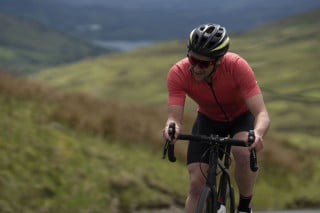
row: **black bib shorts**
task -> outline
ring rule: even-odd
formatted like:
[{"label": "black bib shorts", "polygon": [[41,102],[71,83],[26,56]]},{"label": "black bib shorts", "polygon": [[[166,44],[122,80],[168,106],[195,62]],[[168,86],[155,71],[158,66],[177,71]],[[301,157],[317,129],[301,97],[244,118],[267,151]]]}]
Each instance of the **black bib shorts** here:
[{"label": "black bib shorts", "polygon": [[[199,135],[199,134],[204,135],[218,135],[224,137],[228,136],[232,137],[239,132],[252,130],[254,127],[254,116],[250,111],[246,111],[246,112],[242,114],[236,118],[232,121],[228,122],[215,121],[210,119],[203,114],[199,112],[194,123],[192,130],[192,134]],[[189,141],[187,156],[187,164],[198,162],[209,163],[208,155],[204,156],[203,155],[208,148],[208,144],[194,141]]]}]

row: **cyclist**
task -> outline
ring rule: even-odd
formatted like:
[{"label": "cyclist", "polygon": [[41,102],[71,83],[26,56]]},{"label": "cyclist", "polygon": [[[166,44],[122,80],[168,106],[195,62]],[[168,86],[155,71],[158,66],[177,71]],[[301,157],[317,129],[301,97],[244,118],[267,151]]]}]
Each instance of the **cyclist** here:
[{"label": "cyclist", "polygon": [[[230,136],[237,139],[246,140],[250,129],[254,130],[256,138],[254,144],[248,149],[255,149],[257,152],[263,149],[263,139],[270,125],[270,121],[259,86],[255,78],[253,71],[246,61],[236,53],[228,52],[230,40],[225,28],[217,24],[204,24],[197,27],[191,31],[188,42],[187,57],[179,61],[170,68],[167,79],[168,95],[168,117],[164,131],[164,135],[165,139],[171,139],[168,135],[168,125],[173,121],[176,125],[176,134],[179,134],[182,124],[185,100],[187,95],[198,104],[197,116],[192,129],[192,134],[207,134],[205,135],[217,134],[221,136]],[[202,156],[206,149],[207,145],[202,143],[190,141],[188,146],[187,157],[187,167],[189,175],[189,191],[184,210],[188,213],[195,213],[200,193],[205,180],[201,172],[199,164],[202,163],[201,168],[208,168],[208,159]],[[235,178],[238,188],[240,196],[238,206],[238,212],[252,212],[251,207],[251,201],[257,174],[250,170],[249,159],[250,153],[246,147],[233,147],[232,151],[235,161]]]}]

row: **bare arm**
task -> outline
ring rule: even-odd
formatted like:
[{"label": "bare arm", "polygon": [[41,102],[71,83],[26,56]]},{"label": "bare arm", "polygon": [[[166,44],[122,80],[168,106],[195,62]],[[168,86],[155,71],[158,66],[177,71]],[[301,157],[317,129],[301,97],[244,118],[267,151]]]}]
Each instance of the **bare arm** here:
[{"label": "bare arm", "polygon": [[270,124],[270,119],[266,108],[264,102],[262,94],[259,94],[254,96],[247,99],[246,102],[249,109],[253,114],[255,118],[254,130],[256,137],[255,143],[253,144],[251,148],[255,148],[257,152],[264,148],[263,147],[263,138],[266,134],[269,128]]},{"label": "bare arm", "polygon": [[[169,105],[168,108],[168,117],[164,131],[164,135],[165,139],[170,139],[169,135],[168,134],[168,127],[170,123],[174,122],[176,125],[176,137],[180,132],[182,124],[184,109],[184,107],[183,106],[175,105]],[[174,140],[173,142],[175,142]]]}]

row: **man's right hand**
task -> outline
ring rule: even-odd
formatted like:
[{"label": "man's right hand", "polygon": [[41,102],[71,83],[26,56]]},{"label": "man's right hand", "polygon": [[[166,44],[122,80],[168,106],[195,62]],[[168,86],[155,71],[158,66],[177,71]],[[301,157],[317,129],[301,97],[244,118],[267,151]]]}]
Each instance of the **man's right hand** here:
[{"label": "man's right hand", "polygon": [[[180,128],[178,124],[177,126],[177,123],[173,121],[168,121],[164,129],[163,136],[165,140],[168,140],[172,143],[170,144],[174,144],[176,142],[176,138],[180,132]],[[169,134],[174,134],[173,136]]]}]

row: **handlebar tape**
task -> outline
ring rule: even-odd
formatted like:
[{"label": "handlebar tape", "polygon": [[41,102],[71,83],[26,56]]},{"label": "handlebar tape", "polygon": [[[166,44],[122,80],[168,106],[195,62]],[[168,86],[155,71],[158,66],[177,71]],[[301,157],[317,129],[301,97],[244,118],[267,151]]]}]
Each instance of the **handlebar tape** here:
[{"label": "handlebar tape", "polygon": [[202,141],[203,139],[203,137],[195,135],[191,135],[179,134],[177,138],[177,139],[184,140],[198,141]]},{"label": "handlebar tape", "polygon": [[213,136],[195,135],[193,135],[179,134],[177,138],[178,139],[182,140],[186,140],[202,142],[208,143],[213,142],[221,143],[222,144],[226,144],[234,146],[241,146],[245,147],[247,146],[246,142],[241,140],[230,138],[225,138],[217,136],[218,137]]},{"label": "handlebar tape", "polygon": [[[168,145],[168,157],[170,162],[175,162],[176,160],[175,154],[174,151],[174,144],[171,144],[170,141],[167,141]],[[175,123],[170,123],[169,126],[168,133],[171,139],[173,140],[175,136]]]},{"label": "handlebar tape", "polygon": [[168,149],[168,157],[170,162],[175,162],[176,160],[176,158],[174,152],[174,144],[169,144]]},{"label": "handlebar tape", "polygon": [[[258,169],[257,161],[257,157],[255,149],[251,149],[250,152],[250,167],[253,172],[256,172]],[[248,142],[250,146],[254,143],[255,139],[254,131],[250,129],[248,137]]]}]

